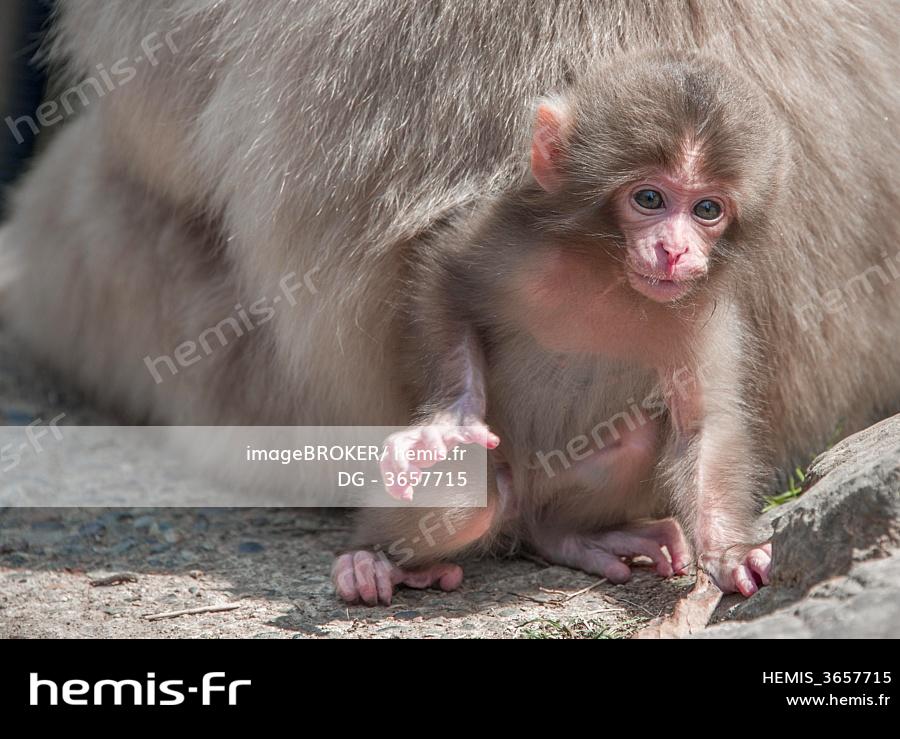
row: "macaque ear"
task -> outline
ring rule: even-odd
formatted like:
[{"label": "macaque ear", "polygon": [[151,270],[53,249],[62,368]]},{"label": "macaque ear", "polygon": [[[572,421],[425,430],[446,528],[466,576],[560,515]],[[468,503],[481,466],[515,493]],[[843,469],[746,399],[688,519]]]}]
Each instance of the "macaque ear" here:
[{"label": "macaque ear", "polygon": [[557,101],[550,102],[544,101],[537,108],[531,155],[531,168],[534,178],[543,189],[549,192],[557,191],[562,183],[560,164],[564,150],[564,140],[569,114],[564,103]]}]

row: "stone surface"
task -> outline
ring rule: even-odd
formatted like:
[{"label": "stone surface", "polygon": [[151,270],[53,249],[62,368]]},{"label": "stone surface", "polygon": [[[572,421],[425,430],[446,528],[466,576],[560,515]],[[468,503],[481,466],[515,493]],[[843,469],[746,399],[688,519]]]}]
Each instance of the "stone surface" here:
[{"label": "stone surface", "polygon": [[900,636],[900,448],[900,416],[895,416],[843,441],[816,459],[810,467],[805,494],[794,502],[777,510],[761,521],[761,528],[771,530],[775,555],[772,585],[747,601],[736,603],[732,597],[720,608],[719,618],[729,618],[731,622],[706,629],[701,638],[795,636],[834,637],[857,636]]},{"label": "stone surface", "polygon": [[[777,608],[748,622],[730,621],[711,626],[693,638],[778,638],[801,637],[830,638],[900,638],[900,556],[891,556],[861,563],[852,567],[848,575],[829,579],[819,583],[791,605]],[[757,606],[753,612],[762,613],[765,609]]]}]

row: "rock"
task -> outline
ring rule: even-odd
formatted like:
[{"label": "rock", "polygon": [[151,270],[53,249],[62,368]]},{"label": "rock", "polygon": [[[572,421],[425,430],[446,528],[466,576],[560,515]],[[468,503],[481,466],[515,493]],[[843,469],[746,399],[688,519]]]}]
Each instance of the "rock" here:
[{"label": "rock", "polygon": [[393,614],[394,618],[400,620],[411,620],[417,618],[422,614],[418,611],[412,610],[405,610],[403,611],[398,611]]},{"label": "rock", "polygon": [[900,416],[895,416],[843,441],[814,461],[809,472],[811,488],[790,511],[779,517],[775,524],[773,547],[782,544],[774,584],[804,589],[828,577],[848,572],[854,561],[886,555],[900,544]]},{"label": "rock", "polygon": [[149,530],[153,528],[156,523],[156,519],[150,515],[143,515],[133,520],[133,527],[139,530],[145,529]]},{"label": "rock", "polygon": [[848,576],[834,579],[821,584],[793,605],[747,622],[729,621],[710,627],[694,638],[848,638],[895,638],[900,636],[900,555],[857,564]]},{"label": "rock", "polygon": [[82,524],[79,528],[79,534],[88,537],[102,537],[106,531],[106,527],[101,521],[93,521]]},{"label": "rock", "polygon": [[177,531],[172,528],[168,528],[162,532],[164,541],[169,544],[175,544],[179,542],[181,537]]},{"label": "rock", "polygon": [[795,502],[775,511],[763,521],[772,531],[774,561],[772,583],[753,597],[717,615],[730,621],[707,628],[701,638],[900,636],[900,414],[844,440],[812,462],[807,480],[808,491]]},{"label": "rock", "polygon": [[47,531],[63,531],[66,527],[62,521],[58,519],[50,519],[33,522],[31,526],[32,530]]},{"label": "rock", "polygon": [[132,537],[128,537],[114,546],[110,548],[110,553],[114,555],[120,555],[126,553],[137,545],[137,540]]}]

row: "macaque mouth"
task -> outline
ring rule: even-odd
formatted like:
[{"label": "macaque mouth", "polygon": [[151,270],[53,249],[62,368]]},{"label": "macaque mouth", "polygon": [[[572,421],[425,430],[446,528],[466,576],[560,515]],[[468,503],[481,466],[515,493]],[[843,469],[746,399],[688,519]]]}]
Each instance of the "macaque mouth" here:
[{"label": "macaque mouth", "polygon": [[654,275],[647,275],[629,268],[626,270],[629,284],[636,290],[645,296],[657,302],[667,302],[675,300],[686,294],[690,289],[691,281],[676,280],[669,277]]}]

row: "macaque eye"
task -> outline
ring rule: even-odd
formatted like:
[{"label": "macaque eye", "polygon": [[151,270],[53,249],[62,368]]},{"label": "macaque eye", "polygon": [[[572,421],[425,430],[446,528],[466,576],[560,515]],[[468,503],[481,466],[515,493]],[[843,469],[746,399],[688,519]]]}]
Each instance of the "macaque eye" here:
[{"label": "macaque eye", "polygon": [[661,193],[655,190],[649,189],[639,190],[634,196],[634,199],[637,204],[646,209],[654,210],[663,206],[663,199]]},{"label": "macaque eye", "polygon": [[706,220],[716,220],[721,214],[721,206],[713,200],[702,200],[695,205],[692,212],[699,218]]}]

